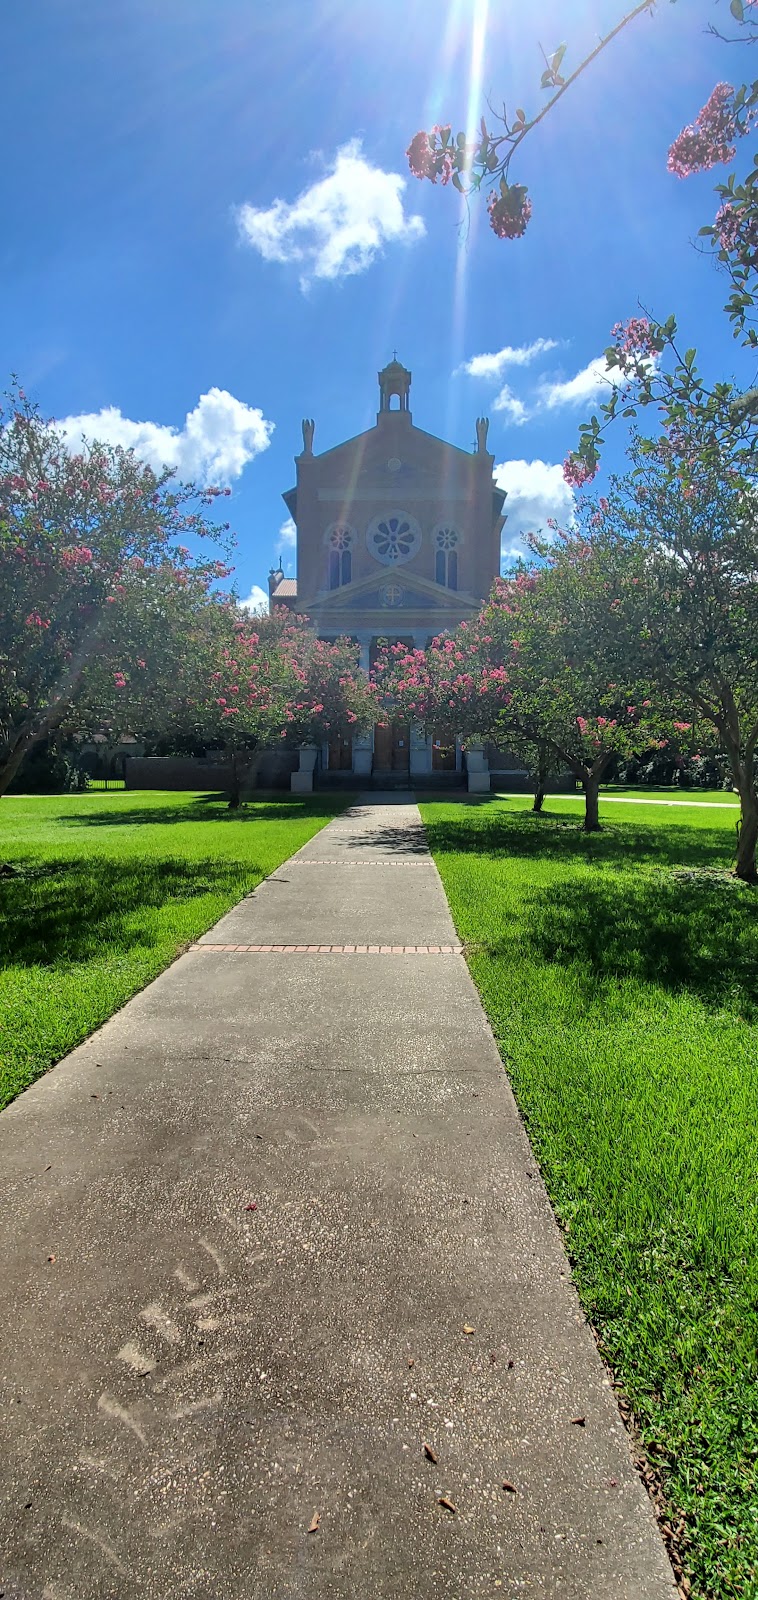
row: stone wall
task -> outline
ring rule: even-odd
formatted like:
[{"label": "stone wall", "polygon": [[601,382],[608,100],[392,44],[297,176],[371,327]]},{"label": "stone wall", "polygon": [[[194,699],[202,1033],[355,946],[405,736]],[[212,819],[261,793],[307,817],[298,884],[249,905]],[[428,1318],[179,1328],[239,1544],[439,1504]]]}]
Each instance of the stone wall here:
[{"label": "stone wall", "polygon": [[[127,789],[159,789],[193,791],[229,791],[231,784],[231,762],[227,759],[209,759],[176,756],[131,758],[125,761],[125,785]],[[298,765],[298,751],[273,749],[257,752],[247,764],[237,763],[242,790],[276,788],[289,789],[291,773]]]}]

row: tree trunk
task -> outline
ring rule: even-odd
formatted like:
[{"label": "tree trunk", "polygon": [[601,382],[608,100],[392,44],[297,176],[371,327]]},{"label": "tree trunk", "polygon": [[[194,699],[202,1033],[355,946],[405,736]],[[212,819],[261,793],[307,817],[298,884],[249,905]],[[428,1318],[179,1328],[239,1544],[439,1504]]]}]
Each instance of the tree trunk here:
[{"label": "tree trunk", "polygon": [[599,790],[600,776],[590,771],[581,779],[585,795],[585,814],[583,826],[585,832],[591,832],[600,831],[601,826],[599,818]]},{"label": "tree trunk", "polygon": [[[26,757],[54,728],[56,724],[52,720],[43,722],[36,730],[29,729],[21,731],[6,755],[4,760],[0,761],[0,798],[5,794],[9,786],[21,768]],[[58,721],[62,720],[62,714]]]},{"label": "tree trunk", "polygon": [[232,750],[231,755],[231,771],[230,796],[228,809],[235,810],[241,808],[241,793],[236,750]]},{"label": "tree trunk", "polygon": [[756,867],[756,848],[758,844],[758,797],[754,783],[745,774],[739,786],[741,806],[741,813],[737,845],[736,876],[745,882],[758,883],[758,871]]},{"label": "tree trunk", "polygon": [[31,743],[25,743],[22,739],[18,739],[15,744],[9,751],[4,760],[0,761],[0,796],[4,795],[20,768],[27,752],[31,747]]},{"label": "tree trunk", "polygon": [[551,762],[551,754],[549,746],[541,741],[537,746],[537,762],[534,777],[534,797],[533,810],[536,814],[541,812],[546,792],[546,786],[550,772]]},{"label": "tree trunk", "polygon": [[85,666],[92,653],[94,634],[90,631],[81,647],[76,658],[69,667],[57,691],[51,695],[45,708],[30,714],[17,731],[14,739],[0,763],[0,797],[2,797],[20,769],[27,755],[51,733],[56,731],[69,713],[82,682]]},{"label": "tree trunk", "polygon": [[758,883],[758,871],[756,867],[756,849],[758,845],[758,795],[755,777],[755,753],[756,733],[754,729],[742,747],[736,711],[731,704],[732,717],[728,724],[718,728],[725,749],[729,757],[734,784],[739,794],[741,810],[737,842],[736,876],[743,881],[750,883]]}]

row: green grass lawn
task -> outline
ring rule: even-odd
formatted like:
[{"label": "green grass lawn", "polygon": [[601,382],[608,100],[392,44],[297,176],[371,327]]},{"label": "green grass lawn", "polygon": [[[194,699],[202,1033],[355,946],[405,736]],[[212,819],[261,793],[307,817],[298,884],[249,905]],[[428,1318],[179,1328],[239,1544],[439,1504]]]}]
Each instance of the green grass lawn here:
[{"label": "green grass lawn", "polygon": [[637,789],[615,784],[601,785],[601,795],[616,800],[626,798],[648,801],[657,801],[666,800],[688,805],[701,803],[725,805],[739,808],[739,798],[735,791],[696,789],[689,790],[682,788],[649,786]]},{"label": "green grass lawn", "polygon": [[619,1383],[631,1401],[648,1457],[660,1476],[693,1595],[757,1597],[758,1587],[758,893],[728,877],[734,854],[734,809],[602,804],[603,833],[586,837],[580,830],[581,799],[549,799],[542,818],[530,815],[528,797],[457,804],[427,803],[421,808],[459,933],[470,945],[469,960],[567,1240],[580,1295]]},{"label": "green grass lawn", "polygon": [[0,803],[0,860],[21,869],[21,876],[0,879],[0,1108],[103,1022],[136,991],[164,969],[182,947],[196,938],[348,804],[349,797],[286,797],[252,802],[242,813],[230,813],[223,798],[180,793],[119,791],[48,797],[4,797]]},{"label": "green grass lawn", "polygon": [[[737,794],[732,791],[699,789],[689,790],[668,786],[636,788],[615,784],[601,785],[600,791],[601,797],[616,801],[623,798],[653,802],[668,801],[686,805],[701,803],[726,805],[739,808],[739,800]],[[550,795],[550,799],[573,798],[573,795],[562,794]],[[508,792],[503,784],[503,795]]]}]

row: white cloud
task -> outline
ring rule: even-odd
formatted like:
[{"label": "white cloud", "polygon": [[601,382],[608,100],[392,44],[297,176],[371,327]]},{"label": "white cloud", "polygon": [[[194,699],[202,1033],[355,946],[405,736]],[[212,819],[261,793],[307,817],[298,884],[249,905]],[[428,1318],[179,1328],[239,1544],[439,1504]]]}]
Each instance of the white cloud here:
[{"label": "white cloud", "polygon": [[132,449],[158,471],[165,466],[176,467],[179,479],[197,479],[205,483],[227,484],[239,476],[247,463],[268,447],[274,427],[273,423],[265,419],[260,409],[249,406],[226,391],[214,387],[201,396],[195,408],[187,414],[182,428],[146,421],[129,420],[117,407],[105,407],[100,412],[66,417],[58,425],[70,445],[78,447],[82,438]]},{"label": "white cloud", "polygon": [[275,558],[276,562],[281,564],[286,576],[291,577],[295,575],[294,553],[297,545],[297,530],[296,525],[292,517],[287,517],[279,529],[276,542]]},{"label": "white cloud", "polygon": [[259,614],[262,612],[268,613],[269,603],[268,593],[258,585],[254,584],[251,589],[250,594],[244,599],[240,603],[243,608],[255,614]]},{"label": "white cloud", "polygon": [[547,409],[573,405],[586,405],[602,396],[609,397],[611,389],[624,380],[618,368],[609,369],[604,355],[590,361],[586,367],[569,380],[545,383],[541,386],[540,395],[543,406]]},{"label": "white cloud", "polygon": [[522,459],[503,462],[494,468],[495,481],[508,493],[503,509],[507,519],[503,533],[503,556],[514,560],[524,549],[516,542],[526,533],[545,530],[548,518],[555,518],[558,523],[565,526],[573,515],[574,501],[572,491],[564,481],[562,464],[545,463],[541,458],[530,461]]},{"label": "white cloud", "polygon": [[238,208],[237,217],[242,236],[266,261],[302,263],[301,287],[306,288],[312,279],[335,279],[367,270],[386,242],[408,243],[424,235],[425,226],[421,216],[405,213],[402,196],[407,180],[397,173],[384,171],[363,157],[361,141],[355,138],[339,148],[328,175],[303,190],[292,203],[276,198],[268,208],[258,208],[248,203]]},{"label": "white cloud", "polygon": [[529,413],[523,401],[514,395],[508,385],[504,385],[492,403],[492,410],[505,414],[510,422],[517,427],[528,421]]},{"label": "white cloud", "polygon": [[524,366],[529,364],[542,354],[549,352],[558,347],[558,341],[539,337],[530,344],[518,347],[507,346],[495,353],[475,355],[455,370],[473,377],[478,378],[497,379],[508,365]]}]

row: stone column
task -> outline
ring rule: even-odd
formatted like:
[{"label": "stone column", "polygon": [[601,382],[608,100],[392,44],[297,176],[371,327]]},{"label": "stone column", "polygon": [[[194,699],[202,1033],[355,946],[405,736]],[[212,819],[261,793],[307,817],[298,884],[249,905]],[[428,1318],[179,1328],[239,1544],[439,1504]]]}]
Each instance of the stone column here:
[{"label": "stone column", "polygon": [[432,769],[432,761],[431,738],[426,736],[422,728],[415,723],[411,725],[410,740],[410,777],[428,776]]},{"label": "stone column", "polygon": [[314,772],[318,756],[318,747],[314,745],[301,746],[299,753],[299,769],[291,773],[291,793],[312,793],[314,785]]},{"label": "stone column", "polygon": [[468,792],[489,792],[491,787],[489,766],[482,742],[468,745],[466,752],[467,782]]},{"label": "stone column", "polygon": [[352,745],[353,759],[352,772],[357,776],[365,777],[370,776],[372,768],[373,750],[373,733],[370,731],[366,733],[354,736]]}]

